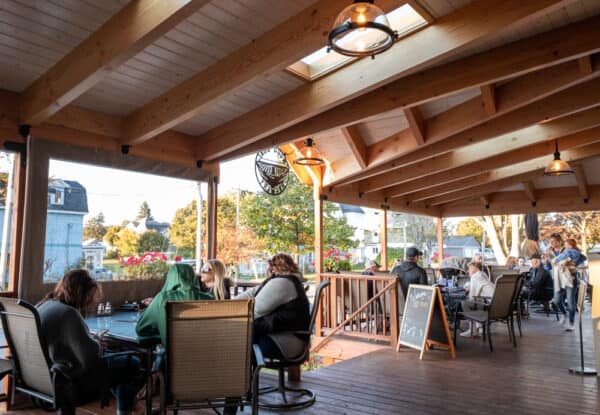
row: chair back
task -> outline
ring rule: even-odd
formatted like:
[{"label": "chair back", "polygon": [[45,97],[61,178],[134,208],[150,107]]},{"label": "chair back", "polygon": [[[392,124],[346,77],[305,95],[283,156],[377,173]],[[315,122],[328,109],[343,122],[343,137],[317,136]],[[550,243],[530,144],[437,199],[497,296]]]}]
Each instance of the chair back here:
[{"label": "chair back", "polygon": [[519,274],[503,274],[497,279],[493,296],[489,306],[489,318],[490,320],[507,318],[513,310],[514,297],[521,277]]},{"label": "chair back", "polygon": [[40,318],[36,308],[32,305],[24,301],[0,297],[0,315],[4,332],[14,365],[16,384],[17,389],[23,388],[47,395],[52,398],[54,394],[53,382],[50,372],[51,363],[45,342],[42,335]]},{"label": "chair back", "polygon": [[319,308],[321,305],[322,294],[325,288],[327,288],[330,284],[330,280],[323,280],[317,287],[315,293],[312,307],[310,317],[309,331],[311,334],[314,330],[315,323]]},{"label": "chair back", "polygon": [[489,273],[488,275],[492,283],[496,282],[496,281],[501,275],[506,274],[513,274],[512,270],[509,267],[503,266],[494,265],[489,267]]},{"label": "chair back", "polygon": [[428,268],[424,268],[426,272],[427,278],[427,285],[434,285],[436,282],[436,278],[434,269],[430,267],[426,267]]},{"label": "chair back", "polygon": [[215,400],[227,397],[241,397],[246,395],[250,388],[253,312],[253,300],[225,300],[223,301],[196,301],[170,302],[166,303],[167,326],[166,341],[166,389],[169,396],[166,400],[181,403],[195,403]]}]

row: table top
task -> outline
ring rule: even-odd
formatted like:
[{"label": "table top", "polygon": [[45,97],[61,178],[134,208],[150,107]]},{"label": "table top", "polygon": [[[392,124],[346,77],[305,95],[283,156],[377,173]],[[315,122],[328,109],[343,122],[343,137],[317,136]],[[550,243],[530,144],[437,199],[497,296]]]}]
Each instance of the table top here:
[{"label": "table top", "polygon": [[108,330],[105,336],[110,339],[135,345],[141,346],[154,345],[160,343],[160,337],[141,337],[136,334],[135,328],[140,314],[136,312],[128,312],[118,311],[108,316],[92,316],[85,319],[85,321],[92,333],[96,333],[103,330]]}]

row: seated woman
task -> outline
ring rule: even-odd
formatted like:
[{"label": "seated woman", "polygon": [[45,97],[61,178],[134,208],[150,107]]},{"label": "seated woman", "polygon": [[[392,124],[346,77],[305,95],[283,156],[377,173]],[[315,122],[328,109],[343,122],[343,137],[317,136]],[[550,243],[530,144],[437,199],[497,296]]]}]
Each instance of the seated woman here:
[{"label": "seated woman", "polygon": [[83,318],[101,297],[100,288],[85,269],[76,269],[66,273],[52,292],[47,295],[37,307],[41,322],[41,331],[47,345],[51,362],[64,368],[61,372],[69,380],[63,391],[66,398],[58,412],[65,414],[75,414],[75,406],[100,398],[99,395],[105,386],[110,385],[117,399],[117,414],[127,414],[132,412],[136,393],[141,385],[136,373],[139,368],[139,359],[125,356],[103,360],[101,340],[92,336]]},{"label": "seated woman", "polygon": [[160,336],[163,344],[166,344],[166,315],[165,304],[169,301],[179,301],[210,300],[214,299],[213,295],[201,291],[198,282],[197,278],[192,267],[186,264],[174,264],[168,271],[165,283],[162,289],[154,298],[139,320],[136,326],[136,331],[139,336],[147,337]]},{"label": "seated woman", "polygon": [[513,256],[509,256],[506,260],[505,265],[508,269],[515,269],[517,266],[517,258]]},{"label": "seated woman", "polygon": [[267,279],[259,286],[240,294],[237,298],[254,298],[254,331],[255,341],[260,347],[264,355],[269,357],[293,359],[300,357],[310,336],[299,336],[288,333],[294,331],[305,331],[309,329],[310,319],[309,302],[302,284],[302,277],[297,266],[289,255],[281,253],[272,257],[268,262]]},{"label": "seated woman", "polygon": [[202,268],[200,272],[200,288],[202,292],[210,294],[217,300],[231,299],[230,298],[231,279],[226,278],[226,268],[222,261],[215,259],[209,259]]},{"label": "seated woman", "polygon": [[[493,296],[495,288],[494,284],[492,284],[487,275],[482,272],[482,267],[481,263],[475,262],[471,262],[469,265],[469,269],[470,281],[468,287],[468,299],[462,302],[462,310],[471,310],[476,309],[481,306],[481,298],[490,298]],[[473,335],[471,325],[469,329],[459,335],[465,337],[472,337]]]}]

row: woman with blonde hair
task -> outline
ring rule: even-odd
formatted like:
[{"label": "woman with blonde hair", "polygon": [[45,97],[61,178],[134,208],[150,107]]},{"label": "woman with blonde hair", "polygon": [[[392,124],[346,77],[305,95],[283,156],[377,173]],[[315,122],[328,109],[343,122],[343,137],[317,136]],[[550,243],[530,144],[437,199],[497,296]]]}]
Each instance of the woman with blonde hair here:
[{"label": "woman with blonde hair", "polygon": [[229,278],[226,278],[227,271],[223,262],[217,259],[209,259],[203,266],[200,272],[200,280],[201,290],[204,292],[208,292],[213,295],[216,300],[230,299],[230,289],[231,283]]}]

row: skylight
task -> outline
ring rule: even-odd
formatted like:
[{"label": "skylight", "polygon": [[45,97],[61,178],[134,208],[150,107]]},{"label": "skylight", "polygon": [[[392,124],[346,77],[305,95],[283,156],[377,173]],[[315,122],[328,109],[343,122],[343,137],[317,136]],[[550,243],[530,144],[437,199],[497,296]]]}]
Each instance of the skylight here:
[{"label": "skylight", "polygon": [[[287,67],[287,70],[308,80],[312,81],[339,68],[356,59],[351,57],[344,56],[333,51],[327,53],[327,48],[324,47],[307,56]],[[392,28],[397,31],[400,37],[404,36],[409,33],[427,24],[426,20],[408,4],[406,4],[386,14]],[[368,38],[364,40],[368,43]]]}]

